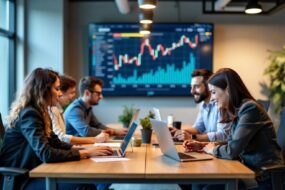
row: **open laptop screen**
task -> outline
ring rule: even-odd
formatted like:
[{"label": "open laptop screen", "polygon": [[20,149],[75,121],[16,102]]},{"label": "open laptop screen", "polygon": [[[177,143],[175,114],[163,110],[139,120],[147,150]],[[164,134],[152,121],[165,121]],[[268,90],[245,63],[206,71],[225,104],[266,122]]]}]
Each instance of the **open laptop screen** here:
[{"label": "open laptop screen", "polygon": [[128,132],[126,136],[124,138],[123,142],[121,144],[120,148],[122,155],[124,155],[129,143],[130,143],[132,137],[138,125],[137,122],[133,121],[135,122],[132,122],[131,127],[130,127]]}]

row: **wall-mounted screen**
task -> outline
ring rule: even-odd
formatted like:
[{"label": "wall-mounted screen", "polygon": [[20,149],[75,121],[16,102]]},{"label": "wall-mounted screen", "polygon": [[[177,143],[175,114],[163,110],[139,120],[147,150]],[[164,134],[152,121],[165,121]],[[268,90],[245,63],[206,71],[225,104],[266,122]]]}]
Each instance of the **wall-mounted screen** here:
[{"label": "wall-mounted screen", "polygon": [[145,37],[138,33],[139,29],[139,24],[96,24],[89,24],[90,43],[89,70],[91,75],[102,79],[104,82],[103,92],[105,96],[189,96],[190,90],[191,72],[197,68],[206,68],[212,71],[213,57],[213,25],[204,23],[180,24],[153,24],[151,36]]}]

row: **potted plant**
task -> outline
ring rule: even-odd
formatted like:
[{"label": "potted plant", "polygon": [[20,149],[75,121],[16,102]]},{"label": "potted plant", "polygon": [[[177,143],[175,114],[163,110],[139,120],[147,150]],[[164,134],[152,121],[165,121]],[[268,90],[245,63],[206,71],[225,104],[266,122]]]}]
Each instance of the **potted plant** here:
[{"label": "potted plant", "polygon": [[119,122],[123,124],[123,127],[128,128],[129,125],[131,121],[133,115],[136,109],[132,106],[124,106],[123,110],[121,115],[119,115],[118,120]]},{"label": "potted plant", "polygon": [[271,55],[270,54],[269,58],[271,62],[269,66],[265,69],[264,74],[269,76],[270,80],[270,84],[269,89],[270,95],[269,95],[272,100],[272,101],[275,106],[275,113],[280,113],[281,109],[285,106],[285,59],[285,45],[284,45],[281,51],[270,51]]},{"label": "potted plant", "polygon": [[150,118],[154,119],[155,116],[153,112],[149,111],[149,112],[148,116],[144,117],[146,118],[140,119],[140,123],[142,127],[141,131],[142,139],[142,143],[146,143],[147,144],[151,142],[152,128],[151,121],[150,123]]}]

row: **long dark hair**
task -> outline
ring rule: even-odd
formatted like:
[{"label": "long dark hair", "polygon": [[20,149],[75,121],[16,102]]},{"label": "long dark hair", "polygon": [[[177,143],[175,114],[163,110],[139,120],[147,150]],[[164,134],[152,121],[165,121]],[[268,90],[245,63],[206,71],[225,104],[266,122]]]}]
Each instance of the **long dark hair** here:
[{"label": "long dark hair", "polygon": [[240,77],[237,72],[229,68],[224,68],[220,69],[213,75],[209,78],[208,83],[209,84],[228,91],[229,95],[229,99],[228,110],[232,115],[235,115],[236,109],[240,107],[245,99],[254,100],[255,102],[255,100],[245,85]]},{"label": "long dark hair", "polygon": [[20,111],[28,105],[33,105],[42,114],[45,125],[45,131],[47,135],[49,135],[50,129],[50,121],[48,113],[48,102],[52,96],[51,92],[52,86],[56,81],[59,77],[58,73],[52,70],[48,69],[38,68],[34,70],[25,78],[23,88],[19,91],[17,99],[12,103],[11,110],[8,119],[11,127],[14,127],[16,119],[18,118]]}]

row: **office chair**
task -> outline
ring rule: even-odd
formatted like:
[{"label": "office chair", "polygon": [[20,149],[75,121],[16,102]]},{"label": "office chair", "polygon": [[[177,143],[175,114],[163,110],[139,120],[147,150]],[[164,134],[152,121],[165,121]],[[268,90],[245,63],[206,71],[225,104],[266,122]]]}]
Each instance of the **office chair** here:
[{"label": "office chair", "polygon": [[[272,181],[272,184],[273,190],[284,190],[285,188],[285,166],[284,164],[282,165],[275,165],[267,167],[263,167],[262,170],[270,173]],[[282,150],[283,161],[284,159],[285,161],[285,108],[283,108],[280,114],[280,125],[277,132],[277,141],[280,146]]]},{"label": "office chair", "polygon": [[257,102],[261,105],[262,105],[266,112],[269,110],[270,102],[270,100],[267,100],[257,99]]},{"label": "office chair", "polygon": [[[13,190],[14,188],[14,181],[16,176],[27,174],[28,170],[19,168],[7,167],[0,167],[0,186],[2,189],[3,190]],[[2,147],[4,135],[5,133],[5,129],[2,121],[1,112],[0,114],[0,153]]]}]

